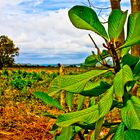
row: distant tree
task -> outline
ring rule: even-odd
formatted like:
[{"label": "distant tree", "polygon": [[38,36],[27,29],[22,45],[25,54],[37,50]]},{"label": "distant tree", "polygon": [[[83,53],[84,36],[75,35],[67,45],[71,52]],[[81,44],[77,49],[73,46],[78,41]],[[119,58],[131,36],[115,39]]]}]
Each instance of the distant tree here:
[{"label": "distant tree", "polygon": [[8,36],[3,35],[1,36],[0,37],[0,69],[4,68],[3,67],[3,66],[12,65],[14,62],[14,57],[18,55],[19,53],[19,48],[15,47],[15,46],[12,40],[7,37]]},{"label": "distant tree", "polygon": [[58,62],[57,67],[60,68],[61,66],[60,62],[59,64]]}]

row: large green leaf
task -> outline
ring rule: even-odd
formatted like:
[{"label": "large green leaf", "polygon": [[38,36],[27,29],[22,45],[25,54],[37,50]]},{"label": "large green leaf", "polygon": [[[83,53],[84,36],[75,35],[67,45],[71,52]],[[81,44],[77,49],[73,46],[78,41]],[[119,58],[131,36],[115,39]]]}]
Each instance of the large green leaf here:
[{"label": "large green leaf", "polygon": [[108,36],[103,25],[102,25],[97,16],[97,15],[94,10],[88,7],[84,6],[74,6],[74,7],[70,9],[68,13],[69,15],[69,17],[73,25],[78,28],[83,29],[89,30],[93,31],[101,36],[107,40],[108,40]]},{"label": "large green leaf", "polygon": [[116,96],[119,98],[123,96],[124,95],[124,91],[125,85],[128,81],[132,81],[133,79],[133,74],[129,66],[128,65],[124,65],[121,69],[116,75],[114,79],[114,83],[113,83],[115,91]]},{"label": "large green leaf", "polygon": [[106,73],[109,70],[91,70],[91,71],[83,73],[84,74],[75,75],[71,75],[59,76],[54,79],[50,85],[49,90],[49,95],[52,95],[62,90],[64,90],[75,93],[79,93],[82,92],[85,86],[89,80],[102,74]]},{"label": "large green leaf", "polygon": [[59,116],[58,117],[56,123],[57,125],[62,127],[66,127],[72,124],[80,122],[83,122],[87,124],[95,123],[98,120],[104,116],[108,113],[111,107],[113,100],[113,87],[111,87],[107,92],[101,99],[99,102],[99,104],[94,105],[86,109],[80,111],[74,112],[63,114]]},{"label": "large green leaf", "polygon": [[113,140],[124,140],[124,127],[125,127],[124,123],[121,123],[118,127],[118,128],[112,139]]},{"label": "large green leaf", "polygon": [[140,19],[140,12],[135,12],[137,13],[130,14],[129,19],[128,17],[127,32],[127,37],[125,42],[124,45],[121,46],[121,49],[123,47],[127,47],[140,43],[140,25],[139,27]]},{"label": "large green leaf", "polygon": [[62,128],[60,135],[57,135],[55,139],[56,140],[73,140],[74,132],[73,133],[74,126],[70,126],[68,127]]},{"label": "large green leaf", "polygon": [[107,83],[108,82],[101,81],[93,82],[89,81],[89,83],[88,81],[84,89],[80,94],[84,96],[92,96],[90,97],[94,96],[98,96],[108,90],[108,89],[112,86]]},{"label": "large green leaf", "polygon": [[46,93],[42,92],[34,92],[33,94],[40,99],[45,103],[58,108],[62,110],[64,110],[62,106],[56,101]]},{"label": "large green leaf", "polygon": [[136,129],[140,130],[140,99],[136,98],[138,97],[132,96],[131,95],[130,99],[128,99],[125,106],[121,109],[121,113],[122,119],[124,123],[127,127],[129,129]]},{"label": "large green leaf", "polygon": [[125,134],[125,140],[140,140],[140,130],[127,130]]},{"label": "large green leaf", "polygon": [[124,12],[118,9],[116,9],[112,11],[109,17],[108,22],[108,31],[110,39],[114,39],[115,43],[123,30],[127,15],[127,11]]},{"label": "large green leaf", "polygon": [[[139,60],[139,58],[130,54],[125,55],[122,59],[121,63],[124,67],[124,65],[129,65],[130,67],[133,66],[134,67],[137,63]],[[128,62],[128,60],[129,60],[129,61]]]}]

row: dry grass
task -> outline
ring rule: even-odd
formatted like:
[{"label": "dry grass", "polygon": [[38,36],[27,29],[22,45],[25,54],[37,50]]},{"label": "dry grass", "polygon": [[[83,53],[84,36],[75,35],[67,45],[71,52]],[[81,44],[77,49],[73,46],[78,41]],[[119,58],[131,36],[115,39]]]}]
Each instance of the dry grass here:
[{"label": "dry grass", "polygon": [[42,112],[49,110],[49,107],[45,105],[44,105],[38,101],[37,101],[25,102],[27,101],[17,102],[13,101],[12,98],[6,96],[1,100],[2,102],[2,104],[0,108],[0,139],[5,140],[49,140],[53,137],[52,136],[49,132],[49,131],[54,123],[55,121],[55,120],[47,118],[42,115]]}]

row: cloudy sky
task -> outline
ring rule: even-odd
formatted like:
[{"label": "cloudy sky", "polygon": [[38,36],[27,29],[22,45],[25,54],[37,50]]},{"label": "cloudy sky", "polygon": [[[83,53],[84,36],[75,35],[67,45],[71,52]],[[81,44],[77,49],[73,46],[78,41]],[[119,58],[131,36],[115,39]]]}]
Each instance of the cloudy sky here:
[{"label": "cloudy sky", "polygon": [[[88,4],[87,0],[0,0],[0,35],[6,35],[13,40],[15,44],[20,50],[19,55],[16,59],[16,63],[44,64],[55,64],[59,63],[68,64],[80,63],[84,61],[84,58],[90,54],[94,47],[91,41],[88,36],[89,31],[85,31],[76,29],[70,22],[67,14],[69,9],[70,8],[75,5],[84,5]],[[109,0],[91,0],[94,6],[102,7],[106,7],[110,6]],[[130,9],[129,0],[122,0],[122,10]],[[93,38],[100,47],[102,43],[101,38],[92,33]],[[102,11],[100,19],[104,21],[108,14],[108,11]],[[95,9],[98,14],[99,10]]]}]

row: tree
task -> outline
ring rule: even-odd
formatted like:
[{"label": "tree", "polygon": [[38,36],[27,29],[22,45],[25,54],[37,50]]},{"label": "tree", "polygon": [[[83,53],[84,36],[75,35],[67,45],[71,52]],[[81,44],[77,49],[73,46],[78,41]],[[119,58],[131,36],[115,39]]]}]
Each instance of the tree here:
[{"label": "tree", "polygon": [[[140,0],[131,0],[131,13],[134,13],[140,11]],[[133,46],[131,50],[132,55],[139,57],[140,57],[140,44],[136,44],[138,45]]]},{"label": "tree", "polygon": [[0,69],[4,68],[3,67],[3,66],[10,65],[14,63],[14,57],[18,55],[19,53],[19,48],[15,47],[15,46],[12,40],[7,37],[8,36],[3,35],[1,36],[0,37]]}]

